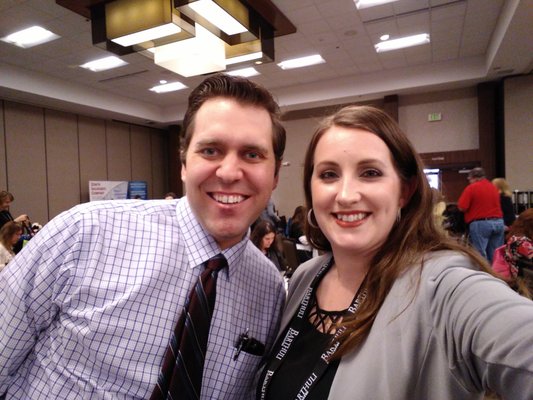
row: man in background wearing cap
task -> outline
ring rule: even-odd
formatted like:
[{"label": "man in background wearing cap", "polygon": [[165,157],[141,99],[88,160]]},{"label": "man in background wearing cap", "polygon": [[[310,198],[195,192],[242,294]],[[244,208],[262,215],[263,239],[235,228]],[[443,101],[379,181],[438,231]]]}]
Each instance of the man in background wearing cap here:
[{"label": "man in background wearing cap", "polygon": [[500,197],[497,189],[490,181],[486,179],[484,170],[480,167],[476,167],[469,172],[468,177],[469,184],[464,190],[459,199],[458,204],[459,209],[465,213],[465,221],[469,226],[469,236],[471,244],[491,263],[495,249],[504,244],[504,232],[505,228],[500,203]]}]

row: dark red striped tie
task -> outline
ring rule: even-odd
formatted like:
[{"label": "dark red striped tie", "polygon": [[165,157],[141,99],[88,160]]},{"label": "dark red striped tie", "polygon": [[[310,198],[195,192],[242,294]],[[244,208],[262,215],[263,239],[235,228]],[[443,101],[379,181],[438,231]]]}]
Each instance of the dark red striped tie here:
[{"label": "dark red striped tie", "polygon": [[162,367],[157,384],[152,393],[150,400],[171,399],[199,399],[210,323],[215,303],[216,291],[216,280],[219,270],[227,266],[226,260],[221,253],[204,263],[205,268],[195,286],[190,293],[181,315],[177,323],[170,342],[165,354]]}]

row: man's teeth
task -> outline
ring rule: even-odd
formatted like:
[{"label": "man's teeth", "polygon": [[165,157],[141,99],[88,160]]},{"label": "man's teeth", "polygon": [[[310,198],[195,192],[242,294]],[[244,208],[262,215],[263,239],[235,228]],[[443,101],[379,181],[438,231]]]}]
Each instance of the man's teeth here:
[{"label": "man's teeth", "polygon": [[233,204],[238,203],[244,200],[244,196],[238,195],[213,195],[213,198],[218,202],[226,204]]},{"label": "man's teeth", "polygon": [[367,215],[364,213],[359,213],[357,214],[337,214],[337,219],[338,219],[345,222],[350,222],[362,220]]}]

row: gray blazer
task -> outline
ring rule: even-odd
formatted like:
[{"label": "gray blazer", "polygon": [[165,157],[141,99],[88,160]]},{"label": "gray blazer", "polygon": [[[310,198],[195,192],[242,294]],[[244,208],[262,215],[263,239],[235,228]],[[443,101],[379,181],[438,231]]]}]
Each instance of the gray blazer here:
[{"label": "gray blazer", "polygon": [[[448,251],[432,253],[425,262],[421,272],[420,267],[412,268],[395,282],[379,312],[369,335],[360,348],[341,359],[328,399],[367,400],[371,399],[442,400],[482,399],[485,389],[491,389],[503,395],[505,399],[533,399],[533,302],[516,294],[502,282],[484,273],[473,270],[470,261],[459,253]],[[291,280],[280,333],[284,331],[295,312],[305,292],[321,265],[330,259],[330,253],[311,260],[298,268]]]}]

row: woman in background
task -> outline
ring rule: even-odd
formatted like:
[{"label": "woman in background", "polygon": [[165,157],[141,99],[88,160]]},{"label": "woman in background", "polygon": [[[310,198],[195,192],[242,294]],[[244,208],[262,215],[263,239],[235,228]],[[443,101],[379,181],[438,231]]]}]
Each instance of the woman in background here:
[{"label": "woman in background", "polygon": [[7,221],[0,229],[0,271],[2,271],[7,264],[15,255],[13,248],[18,241],[21,237],[22,233],[22,227],[17,223],[13,221]]},{"label": "woman in background", "polygon": [[501,207],[503,215],[504,223],[507,229],[512,225],[516,218],[512,202],[512,195],[509,184],[507,182],[504,178],[496,178],[492,180],[493,185],[497,188],[500,194],[500,199]]},{"label": "woman in background", "polygon": [[533,302],[517,295],[502,281],[490,275],[486,261],[476,252],[447,237],[435,226],[431,193],[420,158],[395,121],[382,111],[372,107],[349,106],[322,121],[310,142],[304,163],[304,187],[309,219],[305,232],[313,246],[328,253],[309,261],[297,269],[290,282],[288,297],[277,341],[260,376],[257,391],[257,399],[382,399],[411,400],[435,398],[461,400],[482,399],[484,392],[491,389],[507,398],[529,400],[533,391]]},{"label": "woman in background", "polygon": [[261,220],[255,224],[251,234],[250,239],[256,247],[260,249],[267,258],[272,261],[279,271],[286,271],[286,264],[284,259],[277,247],[275,242],[276,238],[276,230],[270,221]]}]

